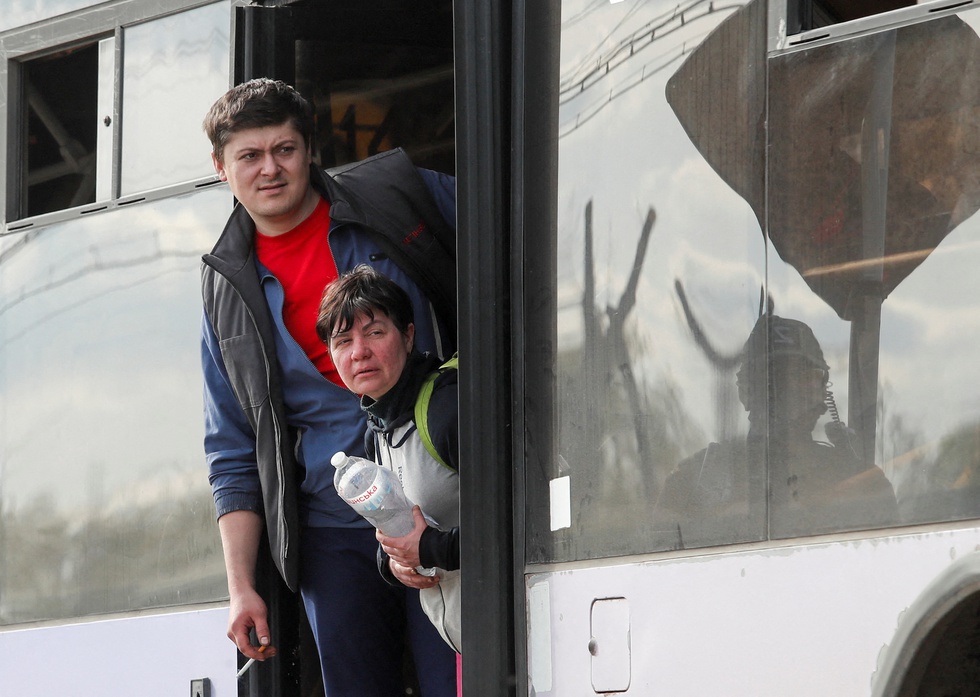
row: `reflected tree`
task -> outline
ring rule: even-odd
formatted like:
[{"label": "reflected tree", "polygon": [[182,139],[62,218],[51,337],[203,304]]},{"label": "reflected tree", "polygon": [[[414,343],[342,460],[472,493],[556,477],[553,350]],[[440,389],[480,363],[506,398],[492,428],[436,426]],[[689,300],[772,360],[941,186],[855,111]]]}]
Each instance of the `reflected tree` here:
[{"label": "reflected tree", "polygon": [[21,507],[4,501],[0,523],[0,537],[5,543],[0,550],[0,625],[51,619],[59,619],[218,600],[227,596],[211,493],[205,489],[191,492],[168,492],[151,502],[133,501],[108,513],[98,508],[83,515],[69,515],[60,510],[50,495],[42,494]]},{"label": "reflected tree", "polygon": [[674,387],[665,379],[655,387],[638,378],[634,365],[640,352],[638,339],[629,329],[637,302],[637,291],[657,215],[651,206],[640,231],[629,276],[618,300],[602,307],[597,302],[592,200],[585,206],[584,285],[582,297],[583,337],[580,353],[564,352],[560,359],[562,400],[562,454],[571,469],[576,528],[590,530],[582,540],[599,548],[589,553],[611,553],[631,547],[630,534],[637,534],[636,520],[642,520],[658,494],[659,485],[694,430]]},{"label": "reflected tree", "polygon": [[[715,376],[714,384],[715,428],[718,441],[724,441],[733,437],[737,431],[734,415],[741,409],[736,408],[738,401],[734,375],[743,357],[742,349],[725,355],[713,345],[694,313],[680,279],[675,279],[675,291],[681,304],[687,324],[696,345],[713,369]],[[770,315],[773,311],[772,298],[760,297],[765,299]],[[763,299],[760,299],[760,317],[762,313]]]}]

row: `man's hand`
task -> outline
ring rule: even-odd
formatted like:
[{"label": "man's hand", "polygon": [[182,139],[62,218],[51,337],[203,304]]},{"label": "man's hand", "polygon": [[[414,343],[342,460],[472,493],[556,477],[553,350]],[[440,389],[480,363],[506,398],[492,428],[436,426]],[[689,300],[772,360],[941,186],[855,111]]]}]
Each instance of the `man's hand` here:
[{"label": "man's hand", "polygon": [[[276,648],[270,645],[270,633],[267,620],[267,607],[261,597],[253,590],[236,593],[231,599],[228,630],[227,635],[236,645],[241,653],[247,657],[261,661],[276,655]],[[252,644],[250,634],[253,628],[259,643],[258,647]]]},{"label": "man's hand", "polygon": [[[228,636],[236,645],[243,655],[260,661],[275,655],[276,649],[270,643],[270,633],[268,625],[266,604],[255,590],[254,577],[259,540],[263,529],[262,519],[252,511],[241,510],[228,513],[219,518],[218,525],[222,541],[230,598]],[[254,629],[259,646],[251,644],[250,632]],[[265,646],[263,652],[258,649]]]},{"label": "man's hand", "polygon": [[[387,537],[379,529],[376,533],[376,537],[385,553],[390,557],[391,561],[412,570],[421,565],[419,554],[419,539],[426,528],[427,524],[419,506],[415,505],[412,510],[415,526],[408,534],[402,537]],[[392,572],[395,573],[394,566]]]}]

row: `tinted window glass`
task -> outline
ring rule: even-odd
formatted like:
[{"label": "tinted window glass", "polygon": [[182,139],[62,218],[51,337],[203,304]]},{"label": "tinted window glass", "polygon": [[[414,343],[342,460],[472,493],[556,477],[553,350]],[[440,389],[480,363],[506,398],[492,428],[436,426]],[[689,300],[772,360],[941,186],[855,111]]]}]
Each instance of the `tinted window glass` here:
[{"label": "tinted window glass", "polygon": [[764,1],[737,8],[680,11],[666,3],[564,5],[559,88],[558,275],[558,454],[552,470],[543,480],[529,479],[529,557],[532,561],[574,559],[959,519],[980,514],[980,409],[972,390],[979,368],[971,356],[977,341],[977,234],[980,79],[962,66],[976,64],[980,47],[972,11],[766,59]]},{"label": "tinted window glass", "polygon": [[[823,345],[843,428],[835,424],[831,407],[814,430],[839,447],[821,452],[841,474],[830,476],[827,468],[789,471],[789,486],[774,477],[774,494],[802,491],[804,477],[827,479],[833,486],[820,505],[773,520],[774,536],[893,523],[947,520],[980,514],[976,487],[980,450],[980,408],[973,394],[980,367],[972,354],[980,329],[977,275],[971,271],[980,250],[975,210],[980,206],[978,117],[980,113],[980,79],[975,71],[962,69],[980,59],[976,12],[969,12],[775,58],[770,65],[770,236],[775,250],[770,255],[770,286],[778,308],[810,323]],[[885,493],[885,475],[897,499],[897,511]]]},{"label": "tinted window glass", "polygon": [[858,3],[851,0],[787,0],[786,5],[788,33],[792,34],[803,31],[885,13],[897,9],[923,4],[923,0],[884,0],[864,0]]},{"label": "tinted window glass", "polygon": [[[752,207],[706,161],[687,134],[718,128],[741,139],[728,147],[731,181],[760,193],[763,179],[761,130],[764,92],[744,78],[760,67],[765,48],[764,8],[758,5],[739,20],[740,31],[727,34],[725,40],[742,58],[732,58],[724,78],[748,87],[736,100],[724,105],[721,122],[708,123],[699,112],[708,85],[696,71],[681,68],[689,54],[739,8],[708,5],[680,12],[675,2],[655,1],[632,3],[567,2],[563,4],[559,87],[558,270],[558,460],[529,511],[530,558],[583,558],[761,537],[764,519],[744,501],[721,518],[681,529],[681,515],[687,510],[678,493],[673,505],[659,504],[672,471],[705,456],[706,445],[744,438],[749,426],[734,389],[735,359],[756,318],[764,275],[765,241]],[[562,507],[567,510],[570,527],[560,527]],[[548,486],[558,492],[549,506]],[[570,495],[560,493],[566,481]]]},{"label": "tinted window glass", "polygon": [[221,599],[227,593],[211,494],[203,461],[198,340],[200,317],[199,260],[225,222],[231,201],[228,192],[222,189],[147,204],[0,238],[0,568],[0,625]]}]

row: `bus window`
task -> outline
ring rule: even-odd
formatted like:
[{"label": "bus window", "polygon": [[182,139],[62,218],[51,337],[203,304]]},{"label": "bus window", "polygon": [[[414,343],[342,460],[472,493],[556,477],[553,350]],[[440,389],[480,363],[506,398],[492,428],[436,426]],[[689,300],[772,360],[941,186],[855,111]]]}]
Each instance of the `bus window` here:
[{"label": "bus window", "polygon": [[0,454],[0,626],[219,600],[228,596],[210,489],[201,469],[200,371],[197,344],[200,317],[199,260],[227,218],[232,198],[224,188],[213,188],[0,237]]},{"label": "bus window", "polygon": [[[529,479],[528,554],[531,561],[581,559],[706,544],[760,539],[764,532],[764,509],[744,500],[709,521],[688,521],[686,510],[669,512],[658,504],[670,473],[710,445],[745,438],[749,425],[734,386],[738,355],[757,317],[764,277],[765,239],[750,206],[706,163],[684,130],[699,124],[681,125],[670,99],[696,104],[700,89],[691,75],[667,85],[689,53],[730,17],[741,11],[752,30],[743,46],[746,60],[730,62],[731,71],[722,77],[748,86],[741,99],[721,106],[724,133],[744,133],[743,125],[764,122],[764,90],[744,79],[765,54],[764,5],[696,3],[685,9],[664,0],[634,3],[566,2],[562,4],[558,130],[557,333],[558,429],[556,463],[546,477]],[[760,130],[738,140],[742,150],[730,146],[732,177],[761,192],[764,163]],[[550,511],[566,511],[567,527]],[[731,482],[715,481],[722,491]]]},{"label": "bus window", "polygon": [[36,0],[30,3],[9,3],[0,17],[0,32],[17,27],[21,27],[36,22],[79,9],[91,3],[90,0]]},{"label": "bus window", "polygon": [[[13,58],[5,64],[10,90],[6,116],[8,131],[6,220],[15,221],[62,211],[213,176],[206,138],[202,132],[200,115],[227,86],[230,72],[230,1],[221,1],[145,21],[153,4],[132,3],[117,11],[108,10],[60,20],[64,37],[82,35],[72,43],[39,49],[36,35],[25,31],[4,38]],[[169,0],[173,11],[193,0]]]},{"label": "bus window", "polygon": [[97,101],[99,66],[98,42],[94,42],[30,61],[23,64],[24,100],[27,133],[25,146],[26,172],[25,183],[26,215],[31,216],[80,205],[94,201],[96,187]]},{"label": "bus window", "polygon": [[217,94],[227,89],[229,72],[229,1],[225,1],[123,28],[125,58],[123,70],[120,182],[121,196],[211,175],[214,169],[209,156],[210,146],[201,126],[201,120]]},{"label": "bus window", "polygon": [[[975,174],[980,163],[976,124],[980,109],[980,80],[974,71],[961,69],[980,58],[976,12],[969,12],[776,57],[770,63],[769,280],[776,306],[807,321],[824,343],[835,398],[814,433],[859,464],[852,476],[833,485],[834,501],[823,506],[824,515],[795,501],[778,519],[774,502],[772,535],[782,537],[853,528],[956,519],[977,516],[978,429],[980,411],[972,392],[979,373],[970,349],[980,329],[976,311],[977,281],[970,269],[980,254],[976,211],[980,205],[980,189]],[[804,477],[824,477],[825,470],[806,472],[801,466],[780,476],[771,461],[773,498],[800,491]],[[882,474],[888,478],[898,509],[882,489]]]},{"label": "bus window", "polygon": [[766,3],[757,0],[736,8],[696,4],[684,11],[653,1],[634,6],[564,3],[559,88],[558,267],[558,457],[547,477],[529,479],[529,559],[558,561],[951,520],[978,515],[980,409],[970,395],[977,369],[968,354],[980,325],[975,319],[974,213],[980,205],[977,123],[980,79],[962,66],[976,64],[980,44],[971,10],[836,42],[766,55]]}]

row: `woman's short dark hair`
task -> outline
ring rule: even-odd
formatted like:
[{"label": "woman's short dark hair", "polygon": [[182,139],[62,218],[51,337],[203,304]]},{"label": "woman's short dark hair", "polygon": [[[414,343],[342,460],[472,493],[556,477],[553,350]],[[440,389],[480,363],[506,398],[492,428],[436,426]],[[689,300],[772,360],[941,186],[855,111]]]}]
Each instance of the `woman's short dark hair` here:
[{"label": "woman's short dark hair", "polygon": [[353,326],[356,315],[363,314],[373,319],[377,311],[387,316],[402,334],[406,333],[409,325],[413,323],[413,311],[411,301],[407,293],[396,283],[370,266],[362,264],[345,273],[326,287],[322,296],[315,328],[320,339],[329,346],[330,339],[339,333],[347,331]]},{"label": "woman's short dark hair", "polygon": [[315,120],[313,106],[293,88],[282,81],[265,78],[255,78],[231,88],[213,104],[203,122],[203,127],[211,143],[215,157],[222,162],[223,150],[232,135],[241,130],[274,126],[290,122],[302,136],[306,147],[312,147]]}]

